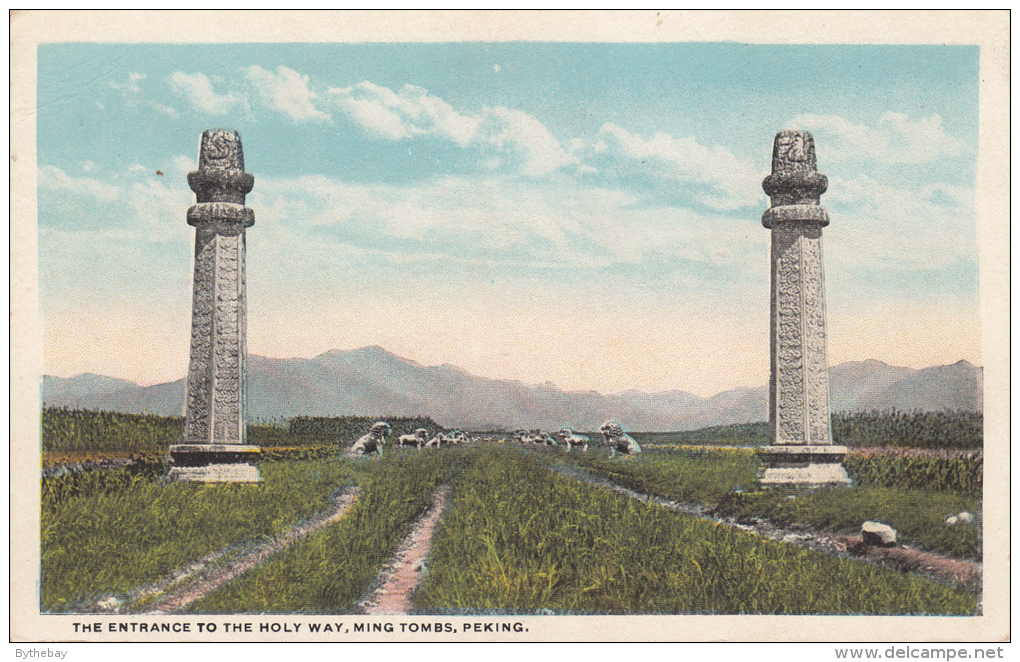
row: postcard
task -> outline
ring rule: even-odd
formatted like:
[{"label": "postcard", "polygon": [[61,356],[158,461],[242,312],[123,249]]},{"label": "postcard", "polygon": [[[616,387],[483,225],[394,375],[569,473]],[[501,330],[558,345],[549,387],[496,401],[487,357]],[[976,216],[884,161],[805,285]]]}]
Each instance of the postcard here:
[{"label": "postcard", "polygon": [[1009,632],[1009,12],[663,12],[323,11],[18,11],[11,15],[11,637],[25,657],[75,642],[844,642],[835,657],[1000,656]]}]

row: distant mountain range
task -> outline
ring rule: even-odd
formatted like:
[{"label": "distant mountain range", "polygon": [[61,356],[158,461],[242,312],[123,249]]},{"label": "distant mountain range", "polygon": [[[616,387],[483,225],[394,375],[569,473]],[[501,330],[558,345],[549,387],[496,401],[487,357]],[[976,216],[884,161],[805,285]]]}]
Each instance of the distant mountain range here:
[{"label": "distant mountain range", "polygon": [[[529,428],[595,430],[607,418],[618,418],[630,431],[674,431],[767,420],[768,387],[739,387],[705,398],[678,390],[653,393],[630,391],[604,395],[594,391],[563,391],[550,384],[537,385],[478,377],[452,365],[424,366],[374,346],[347,351],[332,350],[313,358],[271,359],[250,354],[248,365],[249,419],[285,419],[300,415],[430,416],[441,425],[468,429]],[[983,369],[965,361],[918,370],[871,360],[841,364],[830,368],[830,398],[832,411],[901,410],[939,411],[947,408],[981,412],[983,405]],[[43,376],[42,395],[43,405],[134,413],[182,415],[185,389],[184,379],[145,387],[123,380],[89,373],[69,378]]]}]

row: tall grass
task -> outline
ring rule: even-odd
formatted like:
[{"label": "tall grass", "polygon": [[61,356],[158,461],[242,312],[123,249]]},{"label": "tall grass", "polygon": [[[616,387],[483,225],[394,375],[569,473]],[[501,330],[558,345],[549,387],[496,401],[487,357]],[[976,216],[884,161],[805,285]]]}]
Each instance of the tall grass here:
[{"label": "tall grass", "polygon": [[983,416],[981,412],[945,410],[937,412],[874,411],[853,413],[839,413],[832,416],[833,443],[854,447],[886,447],[975,449],[983,447]]},{"label": "tall grass", "polygon": [[183,418],[68,409],[47,407],[43,409],[41,416],[41,439],[43,451],[77,452],[105,450],[128,451],[164,451],[179,438],[183,422]]},{"label": "tall grass", "polygon": [[650,449],[632,458],[607,458],[601,448],[587,454],[571,453],[566,459],[607,477],[617,483],[638,491],[661,495],[675,500],[713,504],[734,489],[750,488],[756,484],[760,462],[755,452],[745,449],[702,449],[697,447],[681,449]]},{"label": "tall grass", "polygon": [[858,532],[864,521],[879,520],[896,528],[902,541],[922,548],[966,558],[981,557],[979,525],[949,527],[944,524],[947,515],[964,511],[981,512],[981,459],[904,458],[890,457],[847,458],[846,467],[855,483],[853,487],[811,490],[779,489],[757,490],[757,469],[761,463],[750,449],[708,449],[650,450],[630,461],[619,458],[610,460],[600,453],[569,456],[568,460],[634,490],[681,501],[701,503],[718,510],[720,514],[757,516],[783,523],[800,523],[826,530],[849,533]]},{"label": "tall grass", "polygon": [[977,456],[965,457],[905,457],[889,455],[870,455],[865,457],[850,455],[844,459],[844,466],[856,485],[861,486],[892,487],[933,490],[943,492],[954,492],[980,498],[982,489],[983,459]]},{"label": "tall grass", "polygon": [[872,614],[970,614],[976,603],[966,592],[868,565],[846,561],[782,544],[638,502],[621,495],[553,474],[539,458],[515,449],[485,449],[454,479],[454,500],[437,531],[429,576],[414,598],[422,613],[490,611],[521,613],[543,609],[589,613]]},{"label": "tall grass", "polygon": [[[983,415],[979,412],[946,410],[938,412],[910,412],[888,411],[850,412],[835,413],[831,416],[833,440],[835,444],[857,447],[888,447],[958,449],[975,449],[983,447]],[[708,427],[696,430],[675,432],[637,433],[633,435],[641,444],[763,446],[769,443],[768,422],[757,422]]]},{"label": "tall grass", "polygon": [[408,526],[422,514],[434,489],[449,476],[459,457],[458,449],[444,449],[443,453],[423,453],[413,450],[391,453],[379,462],[369,459],[358,461],[365,469],[360,497],[349,513],[339,522],[292,545],[280,554],[219,590],[194,603],[188,610],[193,612],[324,613],[348,613],[356,611],[356,602],[366,591],[386,560],[393,554]]},{"label": "tall grass", "polygon": [[803,523],[824,530],[858,534],[864,521],[880,521],[896,529],[898,542],[960,558],[982,558],[980,524],[949,526],[944,523],[946,516],[964,511],[980,512],[980,498],[950,492],[874,487],[815,489],[796,493],[790,490],[773,489],[760,492],[730,494],[717,506],[717,512],[726,515],[756,516],[780,523]]},{"label": "tall grass", "polygon": [[[109,594],[122,594],[221,548],[277,535],[288,527],[326,508],[337,486],[354,483],[356,472],[347,464],[329,460],[310,460],[294,462],[271,462],[261,464],[262,484],[163,484],[156,475],[144,473],[129,474],[75,491],[43,490],[41,524],[41,607],[46,612],[61,612],[77,610],[84,603]],[[98,478],[107,472],[94,472]]]},{"label": "tall grass", "polygon": [[[183,417],[132,414],[48,407],[43,409],[41,416],[41,433],[42,451],[49,453],[84,453],[89,451],[166,452],[171,444],[179,443],[183,424]],[[250,422],[247,427],[247,440],[249,444],[262,446],[349,445],[368,430],[374,421],[383,420],[389,422],[395,435],[409,433],[418,428],[426,428],[431,435],[444,429],[427,417],[380,417],[347,416],[343,417],[297,417],[287,421],[275,420]]]}]

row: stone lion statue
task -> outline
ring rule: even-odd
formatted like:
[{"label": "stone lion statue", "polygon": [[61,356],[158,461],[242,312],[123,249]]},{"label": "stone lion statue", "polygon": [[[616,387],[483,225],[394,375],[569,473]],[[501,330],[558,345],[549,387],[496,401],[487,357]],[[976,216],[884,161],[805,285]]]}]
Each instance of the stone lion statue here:
[{"label": "stone lion statue", "polygon": [[639,445],[632,437],[625,433],[621,425],[618,421],[611,419],[603,424],[598,431],[603,437],[609,450],[611,458],[618,453],[628,455],[634,455],[642,453]]},{"label": "stone lion statue", "polygon": [[361,456],[374,454],[380,457],[386,436],[392,429],[388,423],[381,421],[372,425],[368,433],[359,438],[353,445],[348,452],[348,456]]}]

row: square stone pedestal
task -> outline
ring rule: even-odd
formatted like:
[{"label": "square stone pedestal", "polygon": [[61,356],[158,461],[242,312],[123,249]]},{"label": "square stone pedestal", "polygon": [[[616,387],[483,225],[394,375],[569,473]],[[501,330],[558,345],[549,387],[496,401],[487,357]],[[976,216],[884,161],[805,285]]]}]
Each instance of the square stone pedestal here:
[{"label": "square stone pedestal", "polygon": [[772,445],[759,450],[758,454],[765,466],[759,470],[759,485],[778,485],[813,487],[830,486],[848,486],[851,482],[842,464],[847,451],[846,446],[820,445]]},{"label": "square stone pedestal", "polygon": [[167,477],[167,482],[191,482],[206,483],[217,482],[240,483],[256,483],[261,481],[259,470],[255,465],[260,455],[260,447],[252,445],[226,444],[179,444],[170,447],[169,452],[174,464]]}]

